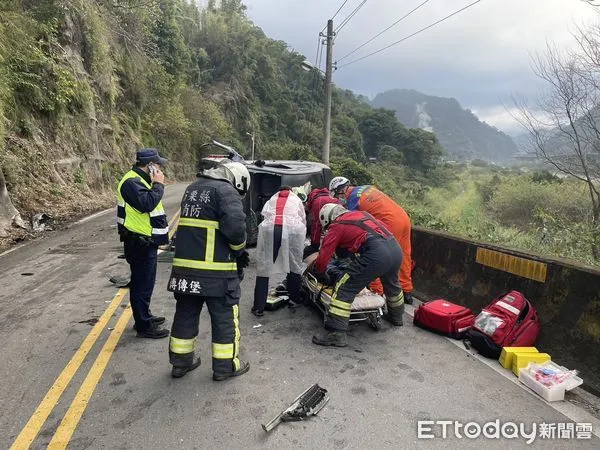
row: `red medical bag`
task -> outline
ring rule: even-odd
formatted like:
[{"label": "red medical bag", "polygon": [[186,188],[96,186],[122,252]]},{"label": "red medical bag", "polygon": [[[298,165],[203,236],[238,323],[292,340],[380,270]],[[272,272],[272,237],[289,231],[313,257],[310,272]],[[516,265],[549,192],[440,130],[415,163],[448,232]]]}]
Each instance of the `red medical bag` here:
[{"label": "red medical bag", "polygon": [[474,322],[475,317],[469,308],[455,304],[443,299],[438,299],[420,305],[415,311],[413,322],[418,327],[457,339],[461,339],[466,331],[470,329]]}]

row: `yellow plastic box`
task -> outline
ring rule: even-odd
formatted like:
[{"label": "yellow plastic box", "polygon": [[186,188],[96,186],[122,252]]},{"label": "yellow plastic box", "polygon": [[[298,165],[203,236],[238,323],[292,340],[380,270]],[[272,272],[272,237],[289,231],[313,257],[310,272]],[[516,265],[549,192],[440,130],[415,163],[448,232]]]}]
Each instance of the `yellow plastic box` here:
[{"label": "yellow plastic box", "polygon": [[538,353],[537,348],[533,347],[503,347],[499,360],[501,366],[507,369],[512,369],[513,359],[514,354],[518,352],[525,353]]},{"label": "yellow plastic box", "polygon": [[515,375],[519,377],[519,370],[528,366],[529,363],[536,363],[540,364],[551,360],[550,355],[545,353],[533,353],[531,352],[521,353],[518,352],[513,355],[513,361],[512,370]]}]

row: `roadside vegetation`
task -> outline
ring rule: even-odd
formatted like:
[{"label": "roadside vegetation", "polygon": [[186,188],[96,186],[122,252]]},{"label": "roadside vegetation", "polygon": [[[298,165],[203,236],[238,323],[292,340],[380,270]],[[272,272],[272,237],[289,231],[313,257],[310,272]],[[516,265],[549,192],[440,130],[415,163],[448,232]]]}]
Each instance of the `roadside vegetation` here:
[{"label": "roadside vegetation", "polygon": [[523,171],[519,169],[505,169],[467,165],[448,165],[438,169],[437,173],[445,175],[443,183],[436,177],[436,183],[410,181],[410,176],[399,177],[383,166],[373,166],[368,170],[372,175],[372,181],[397,200],[410,214],[414,225],[445,231],[464,237],[550,257],[566,258],[586,264],[600,266],[600,262],[595,259],[592,249],[595,237],[591,211],[589,205],[589,195],[584,184],[574,178],[560,178],[547,171]]},{"label": "roadside vegetation", "polygon": [[[214,139],[235,147],[246,157],[250,156],[250,133],[255,135],[257,158],[319,159],[323,128],[324,84],[320,71],[303,69],[304,56],[290,49],[286,43],[269,38],[247,18],[241,0],[211,0],[201,4],[191,0],[3,0],[0,4],[0,228],[0,235],[15,222],[15,210],[27,221],[37,212],[46,212],[61,221],[114,203],[115,181],[131,163],[136,148],[153,145],[171,160],[166,174],[169,180],[189,180],[194,176],[201,145]],[[364,98],[337,88],[333,93],[331,156],[363,163],[382,152],[399,164],[407,164],[416,171],[426,171],[438,161],[442,150],[433,134],[401,125],[392,111],[371,108]]]},{"label": "roadside vegetation", "polygon": [[[246,157],[250,156],[250,133],[255,135],[257,158],[320,160],[323,124],[324,88],[321,73],[301,67],[306,57],[290,49],[286,43],[269,38],[247,18],[241,0],[208,0],[203,7],[191,0],[5,0],[0,3],[0,247],[23,238],[14,234],[14,225],[29,221],[35,213],[46,212],[60,222],[113,204],[116,180],[132,162],[134,151],[141,146],[155,146],[170,159],[167,174],[170,180],[191,180],[202,144],[214,139],[234,146]],[[371,108],[367,99],[336,87],[333,93],[331,166],[336,174],[344,174],[358,184],[373,182],[407,208],[415,225],[452,232],[466,237],[590,263],[598,259],[598,195],[596,190],[598,159],[589,159],[588,150],[598,152],[597,137],[592,131],[574,143],[575,155],[567,156],[568,166],[552,152],[532,121],[526,122],[538,145],[538,153],[554,167],[553,172],[570,171],[571,177],[559,178],[548,173],[527,173],[485,165],[442,165],[443,150],[434,134],[402,125],[391,110]],[[575,71],[565,72],[556,53],[541,69],[546,78],[584,75],[586,93],[598,94],[598,62],[590,58],[598,53],[589,52]],[[576,114],[588,124],[595,121],[596,114],[581,114],[598,103],[592,95]],[[597,28],[582,39],[583,48],[599,48]],[[586,176],[582,179],[577,161],[588,163]]]}]

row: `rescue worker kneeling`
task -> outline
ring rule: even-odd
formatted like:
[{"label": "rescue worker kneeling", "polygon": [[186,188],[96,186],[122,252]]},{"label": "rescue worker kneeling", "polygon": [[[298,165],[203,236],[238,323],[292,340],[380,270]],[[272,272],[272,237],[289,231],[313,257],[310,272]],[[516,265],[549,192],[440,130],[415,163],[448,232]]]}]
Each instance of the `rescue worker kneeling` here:
[{"label": "rescue worker kneeling", "polygon": [[402,252],[398,243],[386,227],[368,213],[361,211],[350,212],[340,205],[327,204],[322,207],[319,218],[326,233],[315,264],[315,270],[321,273],[325,271],[328,263],[336,251],[343,250],[355,255],[352,261],[335,285],[325,323],[325,328],[327,332],[313,337],[312,342],[318,345],[343,347],[347,345],[346,334],[351,313],[351,305],[355,298],[370,282],[379,277],[382,283],[387,305],[387,314],[383,317],[396,326],[403,326],[404,298],[398,279],[398,271],[402,262]]},{"label": "rescue worker kneeling", "polygon": [[198,334],[199,316],[205,302],[211,317],[212,335],[212,357],[213,379],[217,381],[244,374],[249,371],[249,363],[242,361],[238,358],[240,342],[239,318],[240,280],[243,276],[243,270],[249,263],[248,253],[244,250],[246,238],[246,222],[241,199],[249,189],[250,176],[246,167],[238,162],[227,162],[199,173],[199,178],[186,189],[181,204],[181,217],[178,224],[174,259],[168,289],[173,292],[177,302],[170,338],[169,354],[173,377],[179,378],[200,365],[200,357],[195,361],[195,341]]}]

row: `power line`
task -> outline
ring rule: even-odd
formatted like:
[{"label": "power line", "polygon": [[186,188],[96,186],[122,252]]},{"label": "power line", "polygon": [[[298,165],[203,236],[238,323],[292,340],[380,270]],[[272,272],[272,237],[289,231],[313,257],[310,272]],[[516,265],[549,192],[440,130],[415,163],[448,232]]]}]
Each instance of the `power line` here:
[{"label": "power line", "polygon": [[320,69],[321,63],[322,62],[323,48],[324,47],[322,43],[321,42],[321,46],[319,50],[318,61],[317,65],[317,69]]},{"label": "power line", "polygon": [[351,61],[339,67],[340,68],[345,67],[351,64],[358,62],[388,49],[393,46],[405,41],[410,38],[452,17],[469,8],[482,1],[483,0],[476,0],[470,4],[441,19],[411,34],[387,46],[376,51],[359,58]]},{"label": "power line", "polygon": [[333,20],[345,5],[346,4],[348,0],[345,0],[336,12],[331,19]]},{"label": "power line", "polygon": [[316,67],[319,62],[320,54],[320,50],[322,50],[321,35],[320,33],[319,33],[317,41],[317,45],[315,63],[315,65]]},{"label": "power line", "polygon": [[352,18],[362,7],[366,2],[368,0],[363,0],[349,15],[334,31],[334,34],[337,34]]},{"label": "power line", "polygon": [[352,51],[341,57],[337,62],[341,61],[353,54],[383,34],[387,31],[395,26],[427,3],[430,1],[426,0],[420,4],[409,12],[396,21],[385,29]]},{"label": "power line", "polygon": [[[331,20],[333,20],[345,5],[346,4],[348,0],[345,0],[332,17]],[[327,24],[321,31],[320,33],[323,33],[327,27]]]}]

